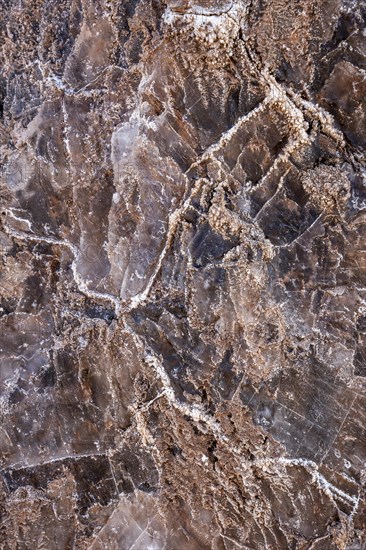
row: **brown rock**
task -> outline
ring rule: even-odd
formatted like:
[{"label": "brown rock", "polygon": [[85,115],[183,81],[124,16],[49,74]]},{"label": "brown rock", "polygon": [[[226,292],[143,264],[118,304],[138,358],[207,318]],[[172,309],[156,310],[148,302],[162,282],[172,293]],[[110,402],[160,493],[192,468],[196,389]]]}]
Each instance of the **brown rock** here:
[{"label": "brown rock", "polygon": [[366,361],[365,10],[362,1],[243,1],[77,0],[5,1],[0,5],[0,159],[1,163],[0,374],[1,420],[0,549],[184,550],[287,549],[295,550],[359,550],[366,546],[365,460]]}]

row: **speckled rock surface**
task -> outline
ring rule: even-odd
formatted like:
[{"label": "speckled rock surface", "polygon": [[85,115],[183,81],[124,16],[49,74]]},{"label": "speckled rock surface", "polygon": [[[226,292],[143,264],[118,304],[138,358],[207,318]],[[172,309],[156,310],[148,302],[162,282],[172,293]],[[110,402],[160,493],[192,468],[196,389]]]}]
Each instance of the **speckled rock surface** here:
[{"label": "speckled rock surface", "polygon": [[0,546],[2,550],[286,550],[360,550],[366,548],[366,190],[365,167],[366,123],[366,12],[363,0],[248,0],[128,0],[2,0],[0,77],[1,297]]}]

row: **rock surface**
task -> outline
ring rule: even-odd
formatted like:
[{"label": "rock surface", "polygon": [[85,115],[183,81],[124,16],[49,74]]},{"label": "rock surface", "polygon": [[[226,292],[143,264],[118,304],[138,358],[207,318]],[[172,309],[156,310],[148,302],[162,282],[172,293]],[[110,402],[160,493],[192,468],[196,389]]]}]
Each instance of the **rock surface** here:
[{"label": "rock surface", "polygon": [[366,194],[365,161],[366,129],[366,12],[363,0],[241,0],[3,0],[1,4],[0,123],[1,167],[1,422],[0,549],[183,550],[289,549],[298,550],[356,550],[366,548]]}]

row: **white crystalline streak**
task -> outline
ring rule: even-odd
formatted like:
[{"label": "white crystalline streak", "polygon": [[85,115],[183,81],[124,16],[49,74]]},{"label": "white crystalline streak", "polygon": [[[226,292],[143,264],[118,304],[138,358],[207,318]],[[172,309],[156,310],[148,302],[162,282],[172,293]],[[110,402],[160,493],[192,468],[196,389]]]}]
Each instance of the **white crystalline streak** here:
[{"label": "white crystalline streak", "polygon": [[238,2],[233,2],[231,7],[219,13],[210,13],[210,11],[200,6],[197,10],[188,11],[184,13],[178,13],[169,8],[164,12],[163,19],[165,24],[173,28],[177,27],[178,22],[182,24],[187,28],[191,30],[196,37],[210,44],[217,42],[228,43],[238,34],[240,22],[240,17],[243,12],[242,7]]}]

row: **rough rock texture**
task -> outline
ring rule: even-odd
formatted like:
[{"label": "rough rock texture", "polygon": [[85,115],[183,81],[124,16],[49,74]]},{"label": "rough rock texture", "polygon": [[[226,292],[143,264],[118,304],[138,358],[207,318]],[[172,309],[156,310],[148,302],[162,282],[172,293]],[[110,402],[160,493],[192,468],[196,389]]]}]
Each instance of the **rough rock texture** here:
[{"label": "rough rock texture", "polygon": [[366,123],[366,13],[364,0],[166,0],[2,0],[0,83],[1,113],[1,298],[0,549],[181,550],[291,549],[298,550],[356,550],[366,548],[366,382],[366,190],[365,167]]}]

